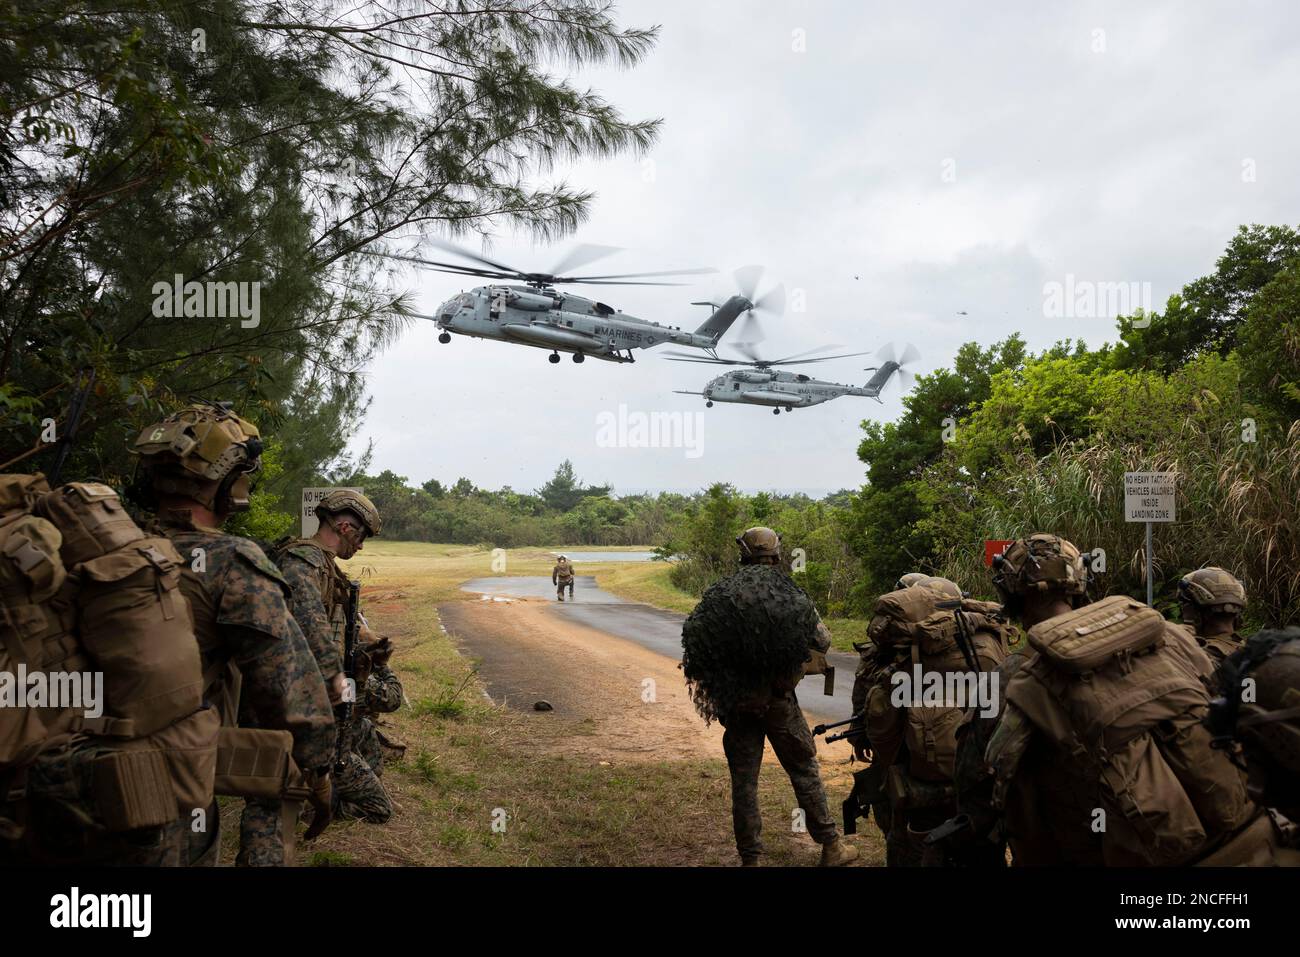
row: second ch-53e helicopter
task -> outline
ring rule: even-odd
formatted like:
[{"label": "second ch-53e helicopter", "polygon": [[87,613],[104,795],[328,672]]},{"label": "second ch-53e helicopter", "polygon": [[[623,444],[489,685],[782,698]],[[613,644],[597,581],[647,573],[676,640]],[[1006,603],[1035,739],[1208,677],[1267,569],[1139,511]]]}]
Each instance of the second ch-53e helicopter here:
[{"label": "second ch-53e helicopter", "polygon": [[[460,294],[442,303],[434,316],[415,314],[433,321],[441,331],[438,340],[446,345],[454,334],[505,341],[550,350],[549,362],[559,363],[561,352],[570,353],[577,364],[589,356],[611,362],[635,362],[632,351],[667,343],[698,348],[713,354],[722,336],[741,315],[768,307],[767,297],[755,300],[752,294],[733,295],[716,308],[704,323],[692,332],[626,314],[602,302],[557,291],[555,286],[576,283],[594,285],[681,285],[677,283],[626,281],[654,277],[710,274],[715,269],[697,269],[647,273],[576,276],[561,274],[618,250],[613,247],[585,245],[576,247],[549,273],[524,272],[438,239],[428,239],[431,244],[477,263],[473,266],[442,262],[404,255],[380,254],[448,273],[517,282],[485,285]],[[757,286],[757,274],[737,272],[737,276],[749,276]]]},{"label": "second ch-53e helicopter", "polygon": [[920,357],[910,344],[901,357],[895,358],[892,346],[887,346],[880,352],[881,366],[867,368],[875,373],[864,386],[844,385],[774,368],[781,365],[806,364],[867,354],[855,353],[804,359],[826,347],[775,360],[762,360],[747,343],[737,343],[736,348],[747,356],[747,360],[712,358],[698,358],[681,353],[667,354],[671,361],[699,362],[748,367],[731,371],[710,381],[700,393],[675,389],[679,394],[700,395],[706,398],[706,407],[712,407],[715,401],[750,404],[772,407],[774,414],[821,403],[846,395],[879,398],[880,392],[896,373],[901,380],[912,375],[904,367]]}]

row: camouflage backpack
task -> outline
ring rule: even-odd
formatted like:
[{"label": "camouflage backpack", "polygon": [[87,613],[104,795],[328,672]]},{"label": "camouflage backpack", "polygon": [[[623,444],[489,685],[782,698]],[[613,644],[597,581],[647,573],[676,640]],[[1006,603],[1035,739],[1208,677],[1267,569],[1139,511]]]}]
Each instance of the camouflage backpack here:
[{"label": "camouflage backpack", "polygon": [[[1223,753],[1211,749],[1211,734],[1201,725],[1209,700],[1202,680],[1208,660],[1184,630],[1167,624],[1159,613],[1126,596],[1114,596],[1039,623],[1028,632],[1029,645],[1037,652],[1008,682],[1006,714],[989,744],[987,759],[996,771],[995,802],[1006,807],[1012,847],[1021,863],[1103,863],[1109,866],[1165,866],[1192,863],[1246,827],[1258,813],[1247,797],[1243,775]],[[1051,793],[1060,770],[1068,767],[1067,795]],[[1036,784],[1016,779],[1023,763],[1032,770]],[[1062,862],[1061,847],[1071,848]],[[1033,761],[1025,758],[1037,746]]]},{"label": "camouflage backpack", "polygon": [[710,586],[683,625],[682,638],[683,651],[682,666],[696,708],[706,720],[726,716],[736,709],[757,710],[765,707],[773,695],[792,690],[803,676],[804,661],[808,661],[819,621],[814,603],[779,566],[752,564]]},{"label": "camouflage backpack", "polygon": [[180,559],[166,540],[147,537],[129,517],[111,488],[93,483],[72,483],[50,492],[42,476],[0,475],[0,591],[4,598],[0,672],[42,673],[47,683],[71,688],[74,675],[103,674],[103,715],[91,716],[72,706],[0,709],[0,772],[16,780],[38,755],[61,748],[95,746],[93,795],[79,795],[93,805],[97,822],[112,832],[161,825],[211,803],[218,718],[202,704],[200,663],[189,608],[178,588]]}]

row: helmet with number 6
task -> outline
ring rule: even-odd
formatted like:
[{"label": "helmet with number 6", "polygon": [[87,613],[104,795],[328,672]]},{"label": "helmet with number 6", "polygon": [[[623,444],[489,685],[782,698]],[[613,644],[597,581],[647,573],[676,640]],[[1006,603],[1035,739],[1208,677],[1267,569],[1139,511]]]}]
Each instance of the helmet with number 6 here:
[{"label": "helmet with number 6", "polygon": [[144,481],[137,481],[132,489],[145,505],[155,506],[159,495],[178,496],[196,501],[220,515],[249,508],[251,479],[260,469],[263,444],[256,426],[231,411],[229,402],[197,404],[176,412],[142,430],[131,448],[144,472]]}]

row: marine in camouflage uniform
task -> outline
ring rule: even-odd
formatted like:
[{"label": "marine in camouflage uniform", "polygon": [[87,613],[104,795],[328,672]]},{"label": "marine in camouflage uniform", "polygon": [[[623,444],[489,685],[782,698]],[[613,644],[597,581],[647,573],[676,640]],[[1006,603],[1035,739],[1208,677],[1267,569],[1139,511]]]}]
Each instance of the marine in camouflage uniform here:
[{"label": "marine in camouflage uniform", "polygon": [[564,602],[564,592],[567,586],[571,600],[573,596],[575,575],[573,566],[565,555],[560,555],[552,571],[552,580],[557,589],[557,600]]},{"label": "marine in camouflage uniform", "polygon": [[[383,522],[373,502],[363,494],[347,488],[330,491],[314,509],[320,525],[312,537],[287,540],[277,545],[274,555],[294,592],[294,613],[310,644],[328,683],[343,680],[339,640],[345,626],[344,616],[348,582],[335,559],[348,560],[363,549],[366,537],[379,535]],[[392,804],[375,772],[357,749],[369,704],[386,705],[383,684],[371,680],[368,655],[359,648],[354,705],[345,727],[340,728],[336,750],[334,810],[373,823],[385,823],[391,816]],[[361,619],[362,636],[369,635],[369,627]],[[343,699],[340,693],[332,696],[336,706]],[[398,682],[396,703],[400,706],[401,692]],[[397,678],[384,666],[394,682]]]},{"label": "marine in camouflage uniform", "polygon": [[[1037,534],[1014,542],[993,559],[993,584],[1001,601],[1004,615],[1019,625],[1022,633],[1054,613],[1078,607],[1087,602],[1088,568],[1075,545],[1054,535]],[[964,826],[957,830],[945,848],[950,860],[977,866],[1004,866],[1006,842],[1001,811],[993,806],[993,774],[984,755],[1007,702],[1003,693],[997,716],[985,716],[971,711],[959,730],[954,776],[959,814],[964,818]],[[998,669],[999,686],[1004,693],[1011,679],[1034,652],[1023,640],[1007,643],[1011,650]]]},{"label": "marine in camouflage uniform", "polygon": [[[701,688],[726,676],[701,674],[702,664],[691,655],[692,628],[712,618],[734,620],[737,629],[745,623],[727,609],[735,609],[737,596],[753,597],[757,593],[778,594],[771,576],[779,576],[807,602],[803,619],[808,629],[797,650],[804,662],[823,656],[830,645],[829,635],[809,601],[780,568],[779,537],[770,528],[749,528],[737,540],[741,550],[741,571],[710,586],[683,628],[684,668],[688,681],[696,683],[692,695],[705,717],[716,716],[724,728],[723,744],[731,778],[733,827],[742,866],[757,866],[763,852],[758,787],[765,740],[770,742],[777,757],[789,777],[810,836],[823,847],[820,862],[824,866],[844,865],[859,856],[857,849],[844,842],[829,811],[813,738],[793,690],[806,671],[803,662],[792,662],[791,674],[770,675],[767,687],[746,688],[736,702],[725,706],[716,701],[701,701]],[[786,616],[775,607],[767,613],[778,621]],[[727,662],[712,661],[713,668],[727,668]]]},{"label": "marine in camouflage uniform", "polygon": [[1183,622],[1191,627],[1198,643],[1217,665],[1242,646],[1244,640],[1238,632],[1247,599],[1244,587],[1238,579],[1222,568],[1206,567],[1189,573],[1180,580],[1178,590]]},{"label": "marine in camouflage uniform", "polygon": [[[308,644],[290,611],[290,589],[279,570],[253,541],[224,533],[219,527],[231,513],[248,507],[249,477],[260,465],[261,442],[256,427],[230,412],[224,404],[193,406],[143,430],[134,445],[147,479],[137,490],[148,504],[157,505],[157,525],[187,560],[181,585],[193,612],[208,688],[206,696],[221,709],[223,724],[234,725],[238,716],[259,728],[289,731],[293,739],[292,756],[306,777],[316,815],[306,837],[315,837],[330,821],[330,776],[335,730],[326,686]],[[286,814],[280,803],[249,799],[244,807],[237,864],[253,866],[286,865],[286,826],[292,827],[295,815]],[[205,863],[216,863],[217,827],[213,827],[210,843],[193,854]],[[219,820],[215,803],[208,813],[209,822]]]},{"label": "marine in camouflage uniform", "polygon": [[1016,866],[1066,866],[1202,864],[1212,866],[1273,863],[1274,837],[1270,821],[1249,799],[1241,772],[1211,747],[1211,737],[1199,723],[1210,703],[1204,685],[1213,665],[1187,633],[1133,599],[1111,595],[1100,609],[1085,608],[1087,571],[1079,551],[1070,543],[1053,535],[1037,535],[1011,545],[996,564],[994,581],[1008,608],[1027,628],[1031,651],[1004,689],[1005,706],[983,756],[993,776],[992,808],[1000,811]]},{"label": "marine in camouflage uniform", "polygon": [[1242,647],[1219,663],[1215,684],[1225,692],[1212,702],[1205,723],[1214,737],[1214,745],[1233,753],[1238,747],[1246,762],[1250,795],[1259,803],[1271,809],[1269,813],[1278,835],[1277,863],[1283,866],[1300,866],[1300,626],[1279,630],[1261,630],[1244,642]]},{"label": "marine in camouflage uniform", "polygon": [[916,667],[935,675],[970,674],[972,666],[965,653],[972,655],[976,675],[987,671],[996,674],[1007,655],[1007,628],[998,605],[968,599],[954,582],[940,577],[920,576],[879,600],[867,633],[872,637],[872,656],[867,660],[861,693],[864,713],[859,742],[871,763],[867,771],[855,774],[855,789],[867,790],[879,827],[885,835],[888,867],[944,864],[944,857],[924,844],[927,834],[944,823],[956,810],[954,775],[955,721],[961,720],[960,707],[974,707],[974,702],[897,705],[894,700],[896,674],[911,675]]},{"label": "marine in camouflage uniform", "polygon": [[360,683],[361,689],[351,723],[346,733],[346,762],[336,772],[336,813],[376,823],[384,823],[392,816],[392,802],[380,780],[383,768],[383,752],[379,734],[372,720],[371,715],[394,712],[402,705],[403,691],[400,679],[387,663],[393,647],[389,639],[382,638],[360,650],[358,654],[359,671],[369,671]]}]

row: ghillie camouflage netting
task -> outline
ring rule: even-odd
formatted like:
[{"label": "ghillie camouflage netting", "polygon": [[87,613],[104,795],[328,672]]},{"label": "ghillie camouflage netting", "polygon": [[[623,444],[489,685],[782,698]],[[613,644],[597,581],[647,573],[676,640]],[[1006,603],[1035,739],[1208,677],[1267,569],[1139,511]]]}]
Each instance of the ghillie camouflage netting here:
[{"label": "ghillie camouflage netting", "polygon": [[818,620],[812,600],[778,567],[752,564],[710,586],[683,625],[683,669],[694,707],[707,722],[720,718],[724,720],[740,701],[766,693],[774,683],[789,681],[798,674],[809,654],[810,642]]}]

